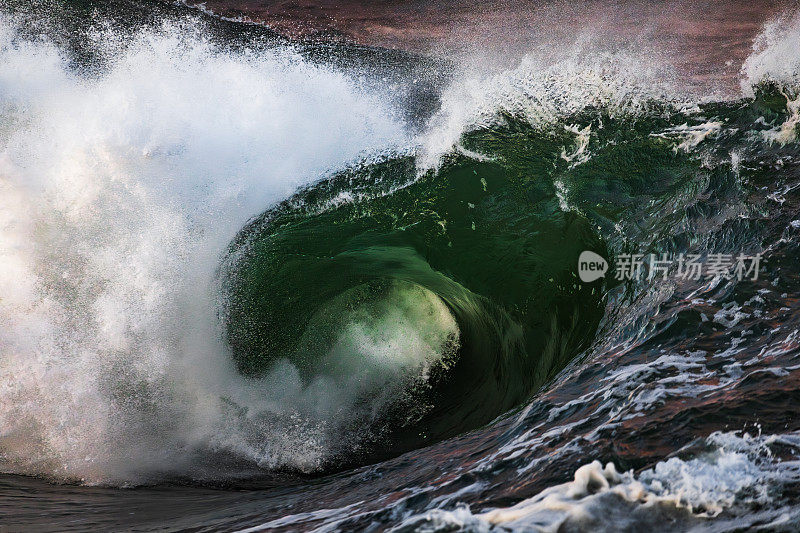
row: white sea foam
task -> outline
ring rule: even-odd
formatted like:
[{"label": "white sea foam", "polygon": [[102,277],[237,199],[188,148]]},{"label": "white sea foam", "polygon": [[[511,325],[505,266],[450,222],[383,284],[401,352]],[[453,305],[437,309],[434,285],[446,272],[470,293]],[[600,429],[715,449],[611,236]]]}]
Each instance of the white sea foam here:
[{"label": "white sea foam", "polygon": [[756,87],[766,82],[775,84],[787,99],[789,118],[783,123],[770,130],[764,132],[765,139],[773,143],[786,144],[796,140],[800,129],[800,56],[797,51],[800,44],[800,11],[793,11],[785,14],[770,22],[754,42],[752,54],[746,60],[742,68],[742,89],[745,95],[752,96]]},{"label": "white sea foam", "polygon": [[191,475],[198,450],[216,450],[264,464],[313,468],[340,439],[326,423],[327,395],[348,394],[335,383],[306,388],[288,363],[263,380],[245,380],[235,371],[216,318],[214,274],[224,247],[245,221],[305,183],[356,158],[407,143],[404,126],[394,119],[385,96],[367,93],[338,71],[309,64],[289,49],[234,54],[217,51],[193,24],[181,23],[140,34],[123,49],[112,33],[97,38],[117,50],[113,64],[100,76],[84,77],[71,71],[55,45],[19,39],[12,21],[0,20],[0,337],[0,466],[1,470],[107,483],[140,482],[165,471]]},{"label": "white sea foam", "polygon": [[771,81],[783,86],[796,88],[800,82],[800,57],[797,52],[800,39],[800,11],[787,13],[769,22],[754,42],[752,54],[746,60],[742,68],[743,77],[741,82],[743,93],[752,95],[754,86],[765,81]]},{"label": "white sea foam", "polygon": [[[605,108],[611,115],[640,112],[647,109],[653,100],[662,99],[673,93],[664,63],[640,51],[632,53],[622,51],[608,52],[595,50],[579,40],[567,54],[545,58],[533,54],[525,55],[515,68],[497,73],[488,73],[475,69],[459,72],[450,86],[443,92],[441,109],[432,119],[429,127],[421,142],[420,168],[424,169],[436,167],[441,157],[457,146],[463,134],[476,128],[502,122],[502,114],[509,114],[538,125],[552,124],[589,107]],[[576,131],[578,150],[572,157],[583,156],[585,149],[581,147],[583,131]]]},{"label": "white sea foam", "polygon": [[[492,509],[477,513],[464,506],[451,511],[435,510],[408,518],[396,529],[400,531],[413,530],[445,531],[449,527],[457,527],[470,531],[618,531],[622,529],[639,530],[648,527],[657,527],[661,530],[682,531],[701,524],[703,519],[718,516],[727,510],[735,522],[736,515],[773,502],[773,493],[783,482],[797,482],[797,465],[794,461],[780,462],[773,457],[770,447],[774,443],[797,446],[797,435],[764,436],[730,433],[714,433],[706,439],[707,450],[687,459],[673,457],[639,473],[619,472],[611,462],[603,466],[598,460],[582,466],[575,471],[573,480],[547,489],[511,507]],[[774,518],[779,518],[782,512],[775,512]]]},{"label": "white sea foam", "polygon": [[[442,156],[456,149],[463,134],[476,128],[502,122],[502,114],[510,114],[536,125],[552,124],[589,107],[605,108],[611,115],[648,111],[650,103],[657,100],[668,102],[690,114],[697,112],[697,95],[686,101],[686,90],[677,85],[665,60],[656,54],[640,50],[635,52],[619,51],[609,52],[588,44],[579,38],[567,52],[544,58],[535,54],[525,55],[515,68],[499,72],[488,72],[474,68],[457,72],[452,83],[443,93],[441,109],[431,120],[427,131],[421,140],[420,168],[424,170],[438,166]],[[753,96],[755,86],[764,81],[774,81],[786,91],[791,116],[787,122],[766,133],[768,140],[785,144],[795,139],[800,120],[800,60],[796,50],[800,39],[800,12],[785,15],[768,24],[754,43],[753,52],[742,67],[742,89],[745,96]],[[687,138],[678,148],[689,150],[720,129],[718,123],[710,122],[706,125],[686,129]],[[584,155],[584,150],[575,155]]]}]

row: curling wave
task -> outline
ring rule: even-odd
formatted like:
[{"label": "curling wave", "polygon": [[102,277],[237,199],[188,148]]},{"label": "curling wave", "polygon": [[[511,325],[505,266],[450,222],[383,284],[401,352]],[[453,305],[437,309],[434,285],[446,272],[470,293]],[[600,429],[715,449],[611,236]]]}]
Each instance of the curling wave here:
[{"label": "curling wave", "polygon": [[[215,522],[218,527],[359,529],[378,524],[403,530],[607,528],[651,526],[727,530],[747,523],[778,530],[796,518],[798,294],[800,57],[795,50],[800,19],[789,14],[767,28],[744,66],[742,97],[726,100],[701,99],[658,83],[662,73],[642,74],[634,54],[579,53],[549,66],[528,57],[513,71],[478,79],[458,78],[442,93],[440,108],[419,132],[396,114],[394,88],[360,81],[287,45],[224,50],[191,18],[138,32],[131,41],[108,29],[92,35],[108,64],[90,70],[76,65],[59,44],[23,36],[13,16],[0,23],[0,363],[0,469],[90,484],[129,485],[164,481],[281,484],[281,491],[258,493]],[[732,277],[616,279],[614,270],[587,284],[577,276],[578,256],[588,249],[613,264],[619,254],[764,255],[757,280]]]}]

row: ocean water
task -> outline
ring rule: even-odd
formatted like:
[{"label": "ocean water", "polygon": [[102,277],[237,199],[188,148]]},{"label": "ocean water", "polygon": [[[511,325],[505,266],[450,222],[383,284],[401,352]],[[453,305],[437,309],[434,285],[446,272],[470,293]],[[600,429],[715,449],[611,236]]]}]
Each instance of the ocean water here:
[{"label": "ocean water", "polygon": [[[731,67],[716,72],[701,51],[675,62],[676,49],[584,34],[531,44],[523,38],[507,60],[484,65],[468,51],[429,56],[332,41],[290,41],[257,24],[224,20],[181,6],[151,2],[4,2],[0,21],[0,530],[331,531],[686,531],[797,530],[798,455],[798,234],[800,227],[800,14],[774,5],[751,37],[732,37]],[[578,258],[587,250],[609,265],[605,276],[583,282]],[[624,276],[624,257],[643,259],[642,275]],[[682,270],[689,258],[707,269],[697,277]],[[731,264],[716,275],[709,268],[725,256]],[[739,255],[753,267],[736,272]]]}]

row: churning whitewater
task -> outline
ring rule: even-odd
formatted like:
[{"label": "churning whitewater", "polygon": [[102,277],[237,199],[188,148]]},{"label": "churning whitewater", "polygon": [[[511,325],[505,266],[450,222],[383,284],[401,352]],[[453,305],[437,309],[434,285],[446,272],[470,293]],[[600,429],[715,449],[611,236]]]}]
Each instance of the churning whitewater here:
[{"label": "churning whitewater", "polygon": [[98,483],[139,483],[167,473],[192,475],[201,449],[242,455],[263,466],[286,465],[312,469],[324,451],[322,416],[267,429],[230,415],[233,407],[257,413],[307,404],[312,417],[346,391],[304,388],[290,366],[254,382],[238,375],[220,335],[216,314],[215,273],[226,245],[248,219],[301,184],[317,180],[329,170],[370,154],[408,144],[404,128],[393,116],[385,95],[369,93],[333,69],[309,64],[289,48],[257,54],[217,52],[195,24],[178,21],[144,33],[123,47],[113,33],[97,33],[98,44],[114,59],[98,77],[74,71],[53,43],[21,40],[12,20],[5,18],[0,29],[2,64],[2,261],[2,380],[0,408],[4,470]]},{"label": "churning whitewater", "polygon": [[[35,24],[12,8],[0,14],[0,472],[0,499],[36,489],[53,518],[44,529],[90,528],[248,530],[538,531],[737,530],[791,530],[800,518],[798,311],[800,234],[800,15],[789,12],[766,25],[741,70],[741,94],[720,99],[683,88],[659,53],[605,48],[588,38],[551,57],[532,51],[510,70],[425,64],[410,56],[389,59],[402,81],[350,67],[373,59],[371,49],[290,44],[274,37],[231,45],[223,37],[238,25],[176,7],[157,23],[121,29],[108,14],[79,12],[81,47],[59,37],[60,12]],[[665,277],[578,279],[578,257],[588,250],[613,265],[616,255],[763,257],[753,276]],[[66,500],[78,507],[78,521],[58,523]],[[143,508],[162,509],[158,523]],[[12,527],[32,523],[24,512]]]}]

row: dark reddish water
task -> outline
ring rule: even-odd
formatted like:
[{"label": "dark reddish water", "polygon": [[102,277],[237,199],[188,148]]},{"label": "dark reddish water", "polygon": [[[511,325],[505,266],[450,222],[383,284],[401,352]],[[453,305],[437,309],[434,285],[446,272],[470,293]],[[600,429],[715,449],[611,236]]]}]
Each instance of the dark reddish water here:
[{"label": "dark reddish water", "polygon": [[670,61],[681,76],[698,85],[728,90],[735,86],[739,68],[750,51],[752,42],[765,23],[786,8],[787,2],[776,0],[755,1],[671,0],[660,2],[629,2],[624,0],[575,2],[531,0],[450,0],[436,1],[420,0],[375,2],[347,0],[298,1],[230,0],[186,0],[187,5],[200,5],[220,16],[247,19],[264,24],[285,35],[297,38],[341,39],[369,45],[448,55],[476,55],[494,62],[510,62],[529,51],[551,46],[590,38],[625,46],[649,49]]}]

